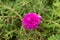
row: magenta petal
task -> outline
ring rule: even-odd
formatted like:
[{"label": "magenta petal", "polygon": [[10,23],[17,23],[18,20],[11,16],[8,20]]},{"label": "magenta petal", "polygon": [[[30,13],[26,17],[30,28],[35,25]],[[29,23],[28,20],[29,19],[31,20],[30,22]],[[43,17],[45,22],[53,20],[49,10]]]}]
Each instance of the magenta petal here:
[{"label": "magenta petal", "polygon": [[37,28],[39,23],[40,23],[41,19],[41,16],[39,16],[35,13],[31,13],[33,12],[25,14],[22,20],[22,25],[23,25],[25,29],[29,30]]}]

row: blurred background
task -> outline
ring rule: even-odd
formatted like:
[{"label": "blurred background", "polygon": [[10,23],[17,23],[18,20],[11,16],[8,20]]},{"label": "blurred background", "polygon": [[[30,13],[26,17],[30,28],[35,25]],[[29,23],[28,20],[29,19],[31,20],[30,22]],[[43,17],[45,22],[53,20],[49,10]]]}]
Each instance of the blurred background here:
[{"label": "blurred background", "polygon": [[[0,0],[0,40],[60,40],[60,0]],[[42,19],[40,24],[39,24],[37,29],[29,31],[30,30],[25,30],[23,26],[22,25],[21,21],[24,15],[25,14],[29,12],[33,12],[37,13],[37,14],[42,16]]]}]

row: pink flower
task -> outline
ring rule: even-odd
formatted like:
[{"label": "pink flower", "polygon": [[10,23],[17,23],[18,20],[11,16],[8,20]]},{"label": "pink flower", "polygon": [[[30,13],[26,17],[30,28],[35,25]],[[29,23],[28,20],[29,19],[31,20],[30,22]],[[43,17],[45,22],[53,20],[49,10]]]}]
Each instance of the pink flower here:
[{"label": "pink flower", "polygon": [[30,30],[37,28],[39,23],[40,23],[41,19],[41,16],[40,16],[35,13],[32,12],[25,14],[22,20],[22,25],[23,25],[25,29]]}]

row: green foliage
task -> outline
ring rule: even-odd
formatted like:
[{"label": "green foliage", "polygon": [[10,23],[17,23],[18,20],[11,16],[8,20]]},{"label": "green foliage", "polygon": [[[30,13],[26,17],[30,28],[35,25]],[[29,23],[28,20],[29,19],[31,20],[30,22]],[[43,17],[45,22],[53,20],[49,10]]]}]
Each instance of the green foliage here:
[{"label": "green foliage", "polygon": [[60,34],[55,34],[57,35],[52,35],[52,36],[47,39],[49,40],[60,40]]},{"label": "green foliage", "polygon": [[[0,40],[59,40],[60,38],[59,39],[60,35],[59,32],[60,34],[60,1],[58,0],[0,0]],[[21,24],[22,20],[22,18],[24,15],[25,14],[29,12],[36,12],[37,14],[42,16],[42,19],[40,24],[39,24],[37,29],[29,31],[29,30],[24,29],[23,25]]]},{"label": "green foliage", "polygon": [[55,1],[57,2],[54,2],[52,8],[53,6],[53,10],[52,10],[54,15],[59,16],[60,18],[60,1],[58,0]]}]

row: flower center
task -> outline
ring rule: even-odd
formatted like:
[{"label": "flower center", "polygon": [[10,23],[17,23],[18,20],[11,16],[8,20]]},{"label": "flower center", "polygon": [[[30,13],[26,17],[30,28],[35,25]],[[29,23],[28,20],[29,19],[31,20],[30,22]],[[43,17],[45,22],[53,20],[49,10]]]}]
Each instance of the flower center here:
[{"label": "flower center", "polygon": [[34,23],[34,20],[32,18],[28,17],[27,19],[27,23],[32,24]]}]

